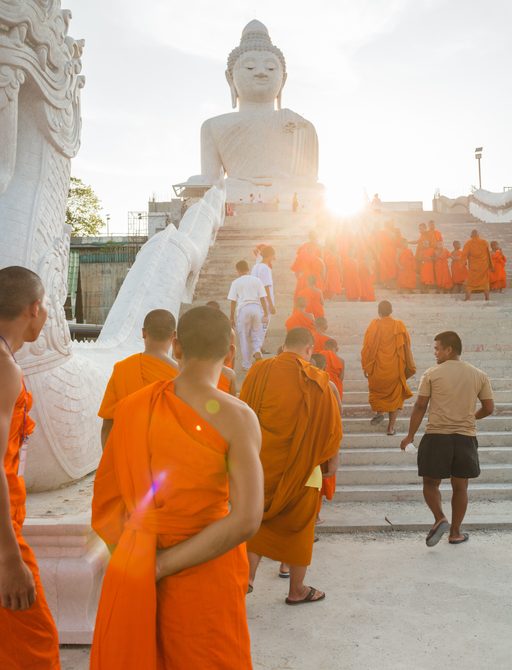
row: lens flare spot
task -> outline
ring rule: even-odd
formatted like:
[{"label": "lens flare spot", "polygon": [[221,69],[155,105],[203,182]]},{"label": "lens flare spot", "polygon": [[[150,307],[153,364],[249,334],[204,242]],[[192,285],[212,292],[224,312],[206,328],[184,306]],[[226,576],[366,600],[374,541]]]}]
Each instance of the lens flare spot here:
[{"label": "lens flare spot", "polygon": [[207,401],[206,405],[206,409],[209,414],[216,414],[219,412],[220,408],[220,404],[217,400],[213,399],[211,399]]},{"label": "lens flare spot", "polygon": [[202,427],[198,424],[198,426],[197,424],[195,428],[198,432],[202,431]]}]

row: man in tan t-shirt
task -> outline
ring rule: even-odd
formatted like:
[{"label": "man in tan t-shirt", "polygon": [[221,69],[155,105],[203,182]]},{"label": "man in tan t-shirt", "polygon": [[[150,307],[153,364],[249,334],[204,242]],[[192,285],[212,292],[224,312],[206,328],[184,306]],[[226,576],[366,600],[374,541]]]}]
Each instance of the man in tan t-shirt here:
[{"label": "man in tan t-shirt", "polygon": [[[468,479],[479,477],[480,471],[476,433],[476,421],[492,414],[494,410],[493,392],[487,374],[460,359],[462,343],[458,334],[450,330],[436,335],[434,339],[434,349],[437,365],[427,370],[420,381],[417,399],[411,416],[408,435],[401,442],[401,450],[413,441],[428,407],[429,411],[426,429],[418,450],[418,473],[423,479],[423,492],[426,503],[434,515],[435,522],[426,539],[426,544],[430,547],[436,545],[446,531],[450,529],[449,544],[459,544],[468,540],[469,536],[460,529],[468,504]],[[453,490],[451,527],[443,512],[439,487],[442,479],[450,477]],[[477,400],[481,402],[481,407],[475,412]]]}]

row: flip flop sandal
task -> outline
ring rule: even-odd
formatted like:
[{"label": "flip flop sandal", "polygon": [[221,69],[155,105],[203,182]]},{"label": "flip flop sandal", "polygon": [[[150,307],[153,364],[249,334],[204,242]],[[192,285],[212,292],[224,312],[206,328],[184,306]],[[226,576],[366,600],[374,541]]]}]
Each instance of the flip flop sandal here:
[{"label": "flip flop sandal", "polygon": [[426,544],[428,547],[432,547],[438,544],[442,537],[444,533],[448,531],[450,527],[449,523],[446,521],[442,521],[436,526],[431,529],[426,538]]},{"label": "flip flop sandal", "polygon": [[253,590],[253,585],[248,584],[250,585],[248,585],[247,594],[248,594],[252,593],[254,589]]},{"label": "flip flop sandal", "polygon": [[392,436],[396,435],[396,430],[393,429],[392,431],[388,431],[387,434],[388,436]]},{"label": "flip flop sandal", "polygon": [[454,540],[449,539],[449,544],[453,544],[454,545],[463,543],[469,540],[469,535],[468,533],[464,533],[463,532],[462,537],[463,538]]},{"label": "flip flop sandal", "polygon": [[289,605],[297,605],[317,602],[323,600],[326,594],[324,593],[320,597],[314,598],[315,593],[321,593],[312,586],[307,594],[304,599],[296,601],[288,598],[285,599],[285,603]]},{"label": "flip flop sandal", "polygon": [[371,425],[376,425],[381,423],[384,419],[384,415],[382,414],[376,414],[370,421]]},{"label": "flip flop sandal", "polygon": [[280,578],[287,579],[290,577],[290,573],[288,572],[279,571],[279,573],[278,573]]}]

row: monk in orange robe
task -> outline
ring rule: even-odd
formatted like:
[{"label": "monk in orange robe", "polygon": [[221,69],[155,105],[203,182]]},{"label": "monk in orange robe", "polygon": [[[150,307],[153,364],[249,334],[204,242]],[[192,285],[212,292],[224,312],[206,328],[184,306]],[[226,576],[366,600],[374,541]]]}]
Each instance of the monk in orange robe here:
[{"label": "monk in orange robe", "polygon": [[32,404],[31,394],[27,391],[20,368],[13,356],[26,342],[36,342],[47,317],[43,286],[38,276],[26,268],[13,266],[0,269],[0,455],[3,466],[0,482],[0,666],[3,670],[56,670],[60,669],[58,634],[46,600],[34,554],[23,536],[26,494],[23,476],[28,438],[36,426],[29,415]]},{"label": "monk in orange robe", "polygon": [[361,245],[357,260],[357,266],[360,294],[360,300],[363,302],[371,302],[375,301],[374,280],[373,274],[370,268],[370,261],[367,256],[363,247]]},{"label": "monk in orange robe", "polygon": [[[409,243],[416,245],[416,251],[415,255],[416,261],[418,265],[418,271],[422,270],[421,269],[421,263],[424,249],[430,247],[430,241],[427,229],[427,225],[424,223],[420,223],[418,229],[419,227],[419,238]],[[429,244],[425,245],[425,240]]]},{"label": "monk in orange robe", "polygon": [[328,323],[326,317],[318,317],[315,321],[315,330],[313,331],[314,345],[313,353],[318,353],[322,351],[325,347],[325,343],[331,338],[327,333],[328,327]]},{"label": "monk in orange robe", "polygon": [[307,281],[308,281],[307,287],[296,296],[305,298],[306,302],[306,312],[312,313],[316,320],[316,318],[324,315],[324,303],[322,291],[316,286],[316,279],[314,276],[310,276]]},{"label": "monk in orange robe", "polygon": [[453,282],[450,271],[448,260],[450,257],[450,252],[443,246],[443,242],[439,241],[435,250],[434,257],[434,268],[436,284],[438,292],[450,292],[453,287]]},{"label": "monk in orange robe", "polygon": [[385,229],[379,232],[379,273],[380,279],[386,288],[390,288],[393,281],[396,279],[398,271],[397,264],[397,257],[396,236],[394,229],[393,222],[390,221],[385,224]]},{"label": "monk in orange robe", "polygon": [[230,344],[230,321],[223,313],[203,306],[188,310],[180,319],[173,348],[181,373],[175,380],[151,384],[118,403],[114,425],[96,475],[92,511],[92,527],[113,550],[102,588],[91,654],[91,670],[171,670],[252,668],[245,605],[248,580],[248,564],[244,542],[259,528],[263,507],[263,478],[259,455],[261,435],[256,416],[243,402],[215,388]]},{"label": "monk in orange robe", "polygon": [[325,267],[325,273],[326,273],[324,290],[323,290],[325,298],[332,299],[341,296],[342,290],[341,267],[338,255],[337,255],[334,243],[330,243],[324,248],[323,256]]},{"label": "monk in orange robe", "polygon": [[491,258],[494,269],[490,271],[490,287],[492,291],[498,291],[501,293],[507,284],[506,269],[506,258],[501,249],[497,241],[491,241]]},{"label": "monk in orange robe", "polygon": [[466,260],[468,264],[468,276],[465,287],[465,301],[470,300],[472,291],[480,291],[484,292],[485,300],[489,300],[489,274],[492,270],[492,261],[488,242],[480,237],[478,231],[472,230],[470,239],[465,244],[463,250],[463,260]]},{"label": "monk in orange robe", "polygon": [[460,241],[455,240],[453,243],[453,250],[451,253],[451,268],[452,280],[454,285],[453,289],[455,293],[461,293],[463,286],[467,279],[468,273],[466,261],[463,258]]},{"label": "monk in orange robe", "polygon": [[359,269],[356,261],[354,257],[354,250],[350,254],[342,258],[343,274],[343,279],[346,301],[359,301],[361,294],[361,289],[359,275]]},{"label": "monk in orange robe", "polygon": [[321,465],[336,457],[339,449],[342,432],[339,410],[326,373],[317,369],[309,362],[313,352],[313,338],[308,330],[299,328],[287,332],[283,353],[274,358],[260,361],[251,367],[243,384],[240,398],[256,411],[263,436],[261,456],[265,480],[265,496],[263,520],[259,531],[248,543],[250,567],[250,583],[253,584],[261,555],[290,565],[290,584],[286,603],[290,605],[317,602],[325,597],[325,593],[304,584],[307,567],[311,562],[314,537],[314,529],[322,480]]},{"label": "monk in orange robe", "polygon": [[343,384],[345,364],[343,360],[338,355],[339,346],[336,340],[329,338],[325,343],[324,349],[318,353],[323,354],[326,360],[326,365],[325,370],[328,374],[330,379],[335,385],[338,391],[341,403],[343,396]]},{"label": "monk in orange robe", "polygon": [[312,275],[316,277],[318,288],[322,288],[324,284],[325,272],[325,267],[321,258],[322,252],[315,232],[311,230],[308,242],[301,245],[297,251],[296,257],[291,267],[292,271],[296,274],[297,284],[295,298],[301,290],[307,287],[307,278]]},{"label": "monk in orange robe", "polygon": [[398,270],[397,285],[398,289],[402,291],[413,292],[416,288],[416,261],[412,251],[408,248],[406,240],[402,240],[401,242],[398,260]]},{"label": "monk in orange robe", "polygon": [[430,247],[428,240],[423,240],[423,248],[421,254],[420,284],[421,283],[423,292],[428,292],[429,289],[435,286],[434,261],[434,249]]},{"label": "monk in orange robe", "polygon": [[285,321],[285,327],[287,331],[297,327],[306,328],[313,333],[315,332],[315,320],[313,314],[306,312],[306,299],[303,297],[299,297],[295,299],[294,310],[289,318]]},{"label": "monk in orange robe", "polygon": [[369,394],[369,402],[375,415],[370,422],[374,425],[380,423],[384,418],[384,412],[388,413],[387,435],[395,435],[395,424],[398,411],[403,407],[403,401],[413,395],[407,384],[407,379],[415,373],[415,366],[410,346],[410,337],[403,322],[392,317],[392,307],[390,301],[381,301],[378,306],[379,317],[371,322],[365,334],[361,357],[363,371],[368,380]]},{"label": "monk in orange robe", "polygon": [[432,219],[428,223],[427,238],[429,242],[431,248],[438,248],[438,243],[443,241],[443,237],[441,232],[435,227],[435,223]]}]

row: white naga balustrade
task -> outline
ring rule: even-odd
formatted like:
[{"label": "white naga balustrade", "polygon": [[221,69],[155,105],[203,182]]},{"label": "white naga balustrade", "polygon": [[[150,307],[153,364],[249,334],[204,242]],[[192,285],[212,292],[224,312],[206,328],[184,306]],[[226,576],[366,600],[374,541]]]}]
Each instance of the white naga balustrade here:
[{"label": "white naga balustrade", "polygon": [[171,226],[151,239],[141,250],[109,315],[99,342],[91,345],[74,345],[71,341],[63,307],[66,298],[70,227],[64,222],[70,172],[70,158],[78,152],[80,136],[80,91],[84,84],[80,60],[84,43],[67,36],[70,11],[60,9],[60,0],[0,0],[0,266],[21,265],[36,271],[43,280],[48,296],[49,317],[41,336],[35,343],[25,346],[17,356],[35,400],[32,413],[37,425],[30,442],[26,473],[27,486],[34,491],[53,489],[78,479],[95,469],[101,452],[99,423],[97,412],[107,379],[114,361],[137,350],[141,346],[140,331],[144,315],[153,308],[168,308],[177,316],[181,301],[191,298],[198,274],[224,217],[224,191],[213,187],[204,198],[187,211],[178,230]]}]

